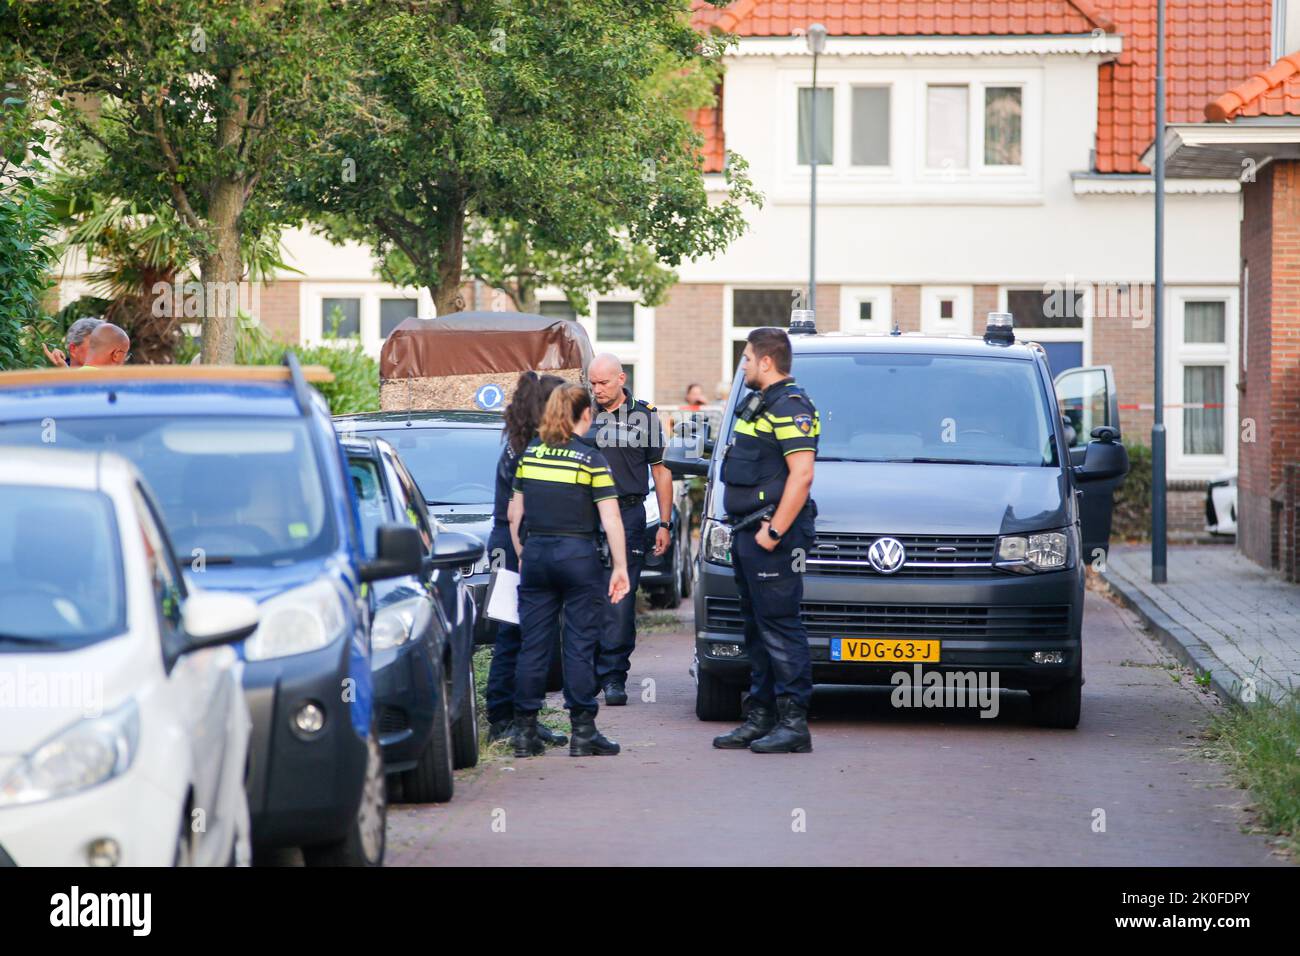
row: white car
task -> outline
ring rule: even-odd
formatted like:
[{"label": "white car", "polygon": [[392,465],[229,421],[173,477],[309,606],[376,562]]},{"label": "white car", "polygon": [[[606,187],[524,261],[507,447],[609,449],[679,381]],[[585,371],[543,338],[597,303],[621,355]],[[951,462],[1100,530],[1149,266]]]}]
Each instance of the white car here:
[{"label": "white car", "polygon": [[134,467],[118,455],[0,447],[0,865],[218,865],[250,862],[250,815],[244,785],[251,722],[241,687],[242,663],[230,643],[248,636],[259,622],[256,604],[243,596],[187,588],[149,493]]}]

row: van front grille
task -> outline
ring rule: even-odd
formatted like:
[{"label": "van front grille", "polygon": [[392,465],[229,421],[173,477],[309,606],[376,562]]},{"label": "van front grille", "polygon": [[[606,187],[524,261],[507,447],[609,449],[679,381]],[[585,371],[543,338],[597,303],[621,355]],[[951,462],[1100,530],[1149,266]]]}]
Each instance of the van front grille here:
[{"label": "van front grille", "polygon": [[985,576],[995,573],[992,563],[996,544],[996,536],[930,536],[818,532],[807,561],[807,571],[812,574],[839,576],[882,576],[868,562],[868,550],[879,537],[892,536],[904,546],[905,562],[902,568],[889,576],[894,578]]},{"label": "van front grille", "polygon": [[[810,636],[829,637],[921,637],[978,639],[1065,638],[1069,636],[1070,609],[1068,605],[1001,605],[979,606],[854,604],[805,603],[801,604],[801,616]],[[706,628],[717,631],[744,631],[738,597],[706,597]]]}]

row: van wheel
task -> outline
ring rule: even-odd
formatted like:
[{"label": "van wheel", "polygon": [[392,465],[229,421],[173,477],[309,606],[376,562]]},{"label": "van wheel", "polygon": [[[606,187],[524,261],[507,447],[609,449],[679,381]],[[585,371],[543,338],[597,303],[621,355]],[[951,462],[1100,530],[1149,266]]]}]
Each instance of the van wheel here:
[{"label": "van wheel", "polygon": [[696,709],[697,718],[703,721],[737,721],[741,719],[741,697],[743,688],[739,685],[728,683],[705,671],[699,669],[697,664]]},{"label": "van wheel", "polygon": [[1061,729],[1076,729],[1081,716],[1081,703],[1082,675],[1077,673],[1073,678],[1049,688],[1030,691],[1032,712],[1034,721],[1039,727]]},{"label": "van wheel", "polygon": [[457,769],[475,767],[479,760],[479,744],[478,701],[473,662],[472,647],[467,655],[466,666],[468,672],[467,693],[452,727],[453,766]]},{"label": "van wheel", "polygon": [[414,768],[400,774],[403,795],[408,801],[416,803],[445,802],[452,800],[454,789],[452,732],[448,712],[448,700],[452,690],[450,681],[444,676],[434,711],[433,730]]},{"label": "van wheel", "polygon": [[301,848],[306,866],[383,866],[386,838],[386,787],[382,753],[376,728],[372,725],[367,742],[367,760],[359,806],[344,838],[337,842]]}]

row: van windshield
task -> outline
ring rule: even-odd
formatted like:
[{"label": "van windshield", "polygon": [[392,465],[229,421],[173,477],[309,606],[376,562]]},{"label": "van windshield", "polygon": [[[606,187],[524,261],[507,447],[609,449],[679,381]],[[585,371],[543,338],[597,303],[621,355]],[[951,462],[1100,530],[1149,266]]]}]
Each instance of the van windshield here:
[{"label": "van windshield", "polygon": [[1030,466],[1055,465],[1057,461],[1044,391],[1034,363],[1010,359],[957,355],[855,353],[796,355],[793,371],[795,379],[809,393],[821,416],[818,460],[922,462]]},{"label": "van windshield", "polygon": [[0,424],[0,443],[40,446],[51,436],[55,447],[77,450],[108,449],[125,456],[140,469],[159,503],[178,558],[184,562],[201,554],[206,564],[285,565],[329,553],[335,542],[334,529],[306,422],[285,418],[226,418],[189,416],[58,419],[52,432],[40,422]]}]

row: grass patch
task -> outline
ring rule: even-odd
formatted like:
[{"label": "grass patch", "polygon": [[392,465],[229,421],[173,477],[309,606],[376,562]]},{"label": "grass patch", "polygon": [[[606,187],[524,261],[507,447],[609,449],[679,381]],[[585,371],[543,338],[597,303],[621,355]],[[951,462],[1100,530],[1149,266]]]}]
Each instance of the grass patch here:
[{"label": "grass patch", "polygon": [[652,633],[666,633],[680,629],[682,625],[675,611],[666,610],[648,611],[637,614],[636,627],[638,635]]},{"label": "grass patch", "polygon": [[1210,731],[1221,756],[1227,761],[1236,783],[1249,789],[1254,799],[1260,823],[1271,832],[1281,836],[1292,854],[1300,853],[1300,694],[1293,693],[1280,702],[1261,700],[1245,708],[1230,708],[1215,719]]},{"label": "grass patch", "polygon": [[[486,708],[485,692],[492,656],[492,645],[483,645],[476,650],[473,657],[474,667],[476,702],[480,735],[480,755],[499,757],[514,757],[508,738],[491,743],[488,742],[489,726]],[[569,734],[568,714],[565,710],[544,705],[539,714],[539,721],[553,730]]]}]

